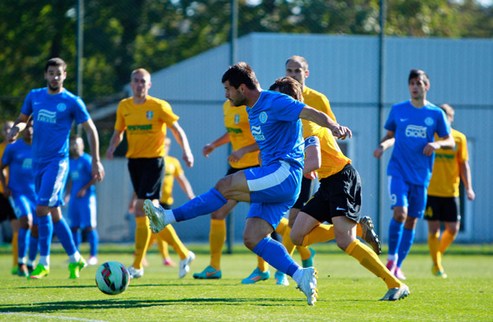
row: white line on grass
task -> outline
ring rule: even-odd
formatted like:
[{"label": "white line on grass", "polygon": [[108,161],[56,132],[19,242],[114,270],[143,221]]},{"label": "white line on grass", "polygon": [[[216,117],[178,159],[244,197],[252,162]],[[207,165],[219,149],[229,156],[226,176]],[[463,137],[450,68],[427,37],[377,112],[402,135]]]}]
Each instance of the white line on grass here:
[{"label": "white line on grass", "polygon": [[98,320],[81,318],[73,317],[60,316],[56,316],[45,314],[30,314],[26,313],[10,312],[0,312],[0,315],[10,315],[28,317],[43,318],[51,320],[55,319],[62,320],[84,321],[93,322],[104,322],[104,320]]}]

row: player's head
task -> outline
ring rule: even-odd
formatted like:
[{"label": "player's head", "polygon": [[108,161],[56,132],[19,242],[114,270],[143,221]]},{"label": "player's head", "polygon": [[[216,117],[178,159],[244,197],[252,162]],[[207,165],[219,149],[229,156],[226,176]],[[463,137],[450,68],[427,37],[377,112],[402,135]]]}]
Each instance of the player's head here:
[{"label": "player's head", "polygon": [[84,151],[84,142],[81,136],[77,135],[74,135],[70,137],[70,152],[71,156],[75,157],[79,157],[83,155]]},{"label": "player's head", "polygon": [[63,83],[66,78],[66,70],[67,66],[64,60],[60,58],[56,57],[48,60],[45,66],[45,79],[47,82],[48,89],[50,93],[56,93],[60,92],[63,88]]},{"label": "player's head", "polygon": [[139,68],[132,71],[131,76],[131,81],[130,83],[134,98],[139,98],[144,99],[148,94],[148,92],[152,85],[151,80],[151,75],[145,68]]},{"label": "player's head", "polygon": [[426,99],[426,94],[430,87],[430,81],[428,76],[423,70],[417,69],[412,69],[409,74],[408,83],[409,91],[413,100],[417,100]]},{"label": "player's head", "polygon": [[285,64],[285,75],[292,77],[298,81],[303,87],[305,83],[305,79],[309,77],[309,68],[307,60],[301,56],[295,55],[289,58],[288,58]]},{"label": "player's head", "polygon": [[247,105],[247,98],[245,94],[245,90],[258,90],[260,87],[259,83],[253,70],[246,62],[240,62],[230,67],[223,75],[221,80],[225,88],[226,96],[232,103],[235,106]]},{"label": "player's head", "polygon": [[449,123],[452,124],[454,120],[455,112],[451,105],[445,104],[441,104],[440,107],[445,113],[447,117]]},{"label": "player's head", "polygon": [[1,133],[3,137],[6,137],[10,130],[13,126],[14,122],[9,120],[3,123],[2,129],[2,133]]},{"label": "player's head", "polygon": [[275,81],[269,88],[269,90],[277,91],[285,94],[290,96],[296,100],[303,101],[302,90],[301,84],[293,78],[288,76],[287,76],[276,79]]},{"label": "player's head", "polygon": [[23,138],[25,142],[30,143],[32,142],[33,132],[33,120],[31,117],[26,124],[26,127],[23,132]]}]

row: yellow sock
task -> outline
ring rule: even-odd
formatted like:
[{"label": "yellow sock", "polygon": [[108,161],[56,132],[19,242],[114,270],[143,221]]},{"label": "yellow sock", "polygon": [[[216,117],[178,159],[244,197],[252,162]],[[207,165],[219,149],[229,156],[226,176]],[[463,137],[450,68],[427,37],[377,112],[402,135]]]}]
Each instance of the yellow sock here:
[{"label": "yellow sock", "polygon": [[143,259],[146,254],[148,247],[150,237],[151,233],[149,226],[149,222],[148,218],[144,216],[145,217],[135,217],[136,221],[135,240],[135,254],[133,265],[134,268],[138,269],[142,269],[142,263]]},{"label": "yellow sock", "polygon": [[182,260],[188,257],[189,251],[184,245],[176,233],[175,229],[171,225],[167,225],[163,230],[159,232],[159,237],[165,241],[170,245],[172,246],[175,251],[179,256],[181,260]]},{"label": "yellow sock", "polygon": [[445,252],[451,244],[452,244],[456,237],[456,235],[454,235],[447,230],[445,230],[442,235],[438,249],[438,251],[442,254],[446,253]]},{"label": "yellow sock", "polygon": [[289,228],[288,223],[288,219],[283,217],[278,225],[275,230],[280,236],[284,236],[284,235],[286,228]]},{"label": "yellow sock", "polygon": [[287,250],[288,254],[292,255],[295,248],[295,246],[292,242],[291,238],[290,237],[291,228],[288,226],[287,226],[284,231],[284,233],[282,238],[282,242],[285,247]]},{"label": "yellow sock", "polygon": [[307,246],[315,243],[324,242],[335,239],[335,237],[333,225],[326,224],[322,224],[312,230],[308,235],[306,235],[303,241],[303,246]]},{"label": "yellow sock", "polygon": [[160,253],[162,258],[165,259],[170,258],[168,247],[168,243],[161,238],[160,238],[158,234],[152,234],[156,236],[156,242],[158,247],[159,253]]},{"label": "yellow sock", "polygon": [[346,248],[345,252],[359,261],[360,264],[371,272],[378,277],[380,277],[386,284],[389,289],[391,288],[400,287],[402,284],[385,266],[380,260],[378,256],[367,246],[362,243],[357,239],[356,239]]},{"label": "yellow sock", "polygon": [[439,240],[439,231],[435,232],[437,233],[429,233],[428,236],[428,244],[431,258],[434,265],[438,267],[439,263],[438,256],[438,250],[440,241]]},{"label": "yellow sock", "polygon": [[226,221],[224,220],[211,219],[210,233],[209,235],[210,247],[210,251],[211,257],[210,264],[214,269],[220,270],[221,265],[220,265],[223,247],[226,239]]},{"label": "yellow sock", "polygon": [[258,266],[257,264],[258,269],[262,272],[266,272],[269,268],[269,264],[262,258],[259,256],[257,256]]},{"label": "yellow sock", "polygon": [[18,232],[14,231],[12,234],[12,243],[11,241],[12,247],[12,263],[13,263],[12,267],[17,267],[18,263]]}]

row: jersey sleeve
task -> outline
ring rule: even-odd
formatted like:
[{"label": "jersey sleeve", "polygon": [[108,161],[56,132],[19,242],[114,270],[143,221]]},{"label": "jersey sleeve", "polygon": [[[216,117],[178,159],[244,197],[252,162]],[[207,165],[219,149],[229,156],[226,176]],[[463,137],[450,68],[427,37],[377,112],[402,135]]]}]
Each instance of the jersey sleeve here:
[{"label": "jersey sleeve", "polygon": [[451,133],[451,129],[449,124],[446,120],[446,113],[441,110],[439,110],[439,116],[437,120],[437,129],[436,131],[439,137],[442,138],[450,134]]},{"label": "jersey sleeve", "polygon": [[90,118],[90,116],[87,110],[87,108],[85,104],[81,98],[79,97],[75,97],[74,101],[75,109],[75,120],[76,124],[81,124],[87,122]]},{"label": "jersey sleeve", "polygon": [[114,129],[117,131],[124,131],[126,128],[125,119],[124,121],[123,112],[123,106],[122,102],[120,102],[117,108],[116,115],[116,119]]},{"label": "jersey sleeve", "polygon": [[395,132],[396,131],[395,114],[395,107],[392,107],[388,117],[384,126],[384,127],[386,130]]},{"label": "jersey sleeve", "polygon": [[31,90],[27,95],[25,99],[21,108],[21,113],[25,115],[31,115],[33,111],[32,104],[32,97],[33,93]]}]

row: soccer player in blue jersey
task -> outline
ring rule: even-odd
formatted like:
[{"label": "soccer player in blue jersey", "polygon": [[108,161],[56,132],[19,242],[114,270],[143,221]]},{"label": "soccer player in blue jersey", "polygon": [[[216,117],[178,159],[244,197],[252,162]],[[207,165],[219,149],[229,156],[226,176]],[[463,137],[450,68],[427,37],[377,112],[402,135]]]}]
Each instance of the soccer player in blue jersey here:
[{"label": "soccer player in blue jersey", "polygon": [[[398,278],[404,281],[405,277],[401,270],[402,263],[409,252],[414,240],[416,226],[418,219],[423,218],[426,204],[427,189],[430,181],[433,166],[435,151],[441,148],[453,148],[455,144],[444,112],[438,107],[426,100],[427,93],[430,87],[430,81],[428,76],[423,70],[411,69],[408,79],[408,85],[411,99],[397,104],[393,105],[384,127],[388,131],[374,153],[375,158],[380,158],[385,150],[394,145],[393,151],[386,171],[389,178],[389,192],[392,203],[393,215],[389,227],[389,244],[387,268]],[[435,133],[441,140],[435,141]]]},{"label": "soccer player in blue jersey", "polygon": [[72,123],[81,124],[86,131],[91,149],[92,158],[92,175],[100,182],[104,176],[104,169],[100,161],[98,132],[91,118],[83,101],[62,86],[67,76],[66,69],[66,63],[60,58],[51,58],[45,64],[44,77],[47,83],[47,87],[30,90],[25,99],[20,114],[8,135],[8,140],[13,143],[24,128],[31,117],[33,121],[34,134],[32,146],[33,152],[33,170],[35,177],[35,187],[37,196],[36,207],[36,213],[38,220],[40,260],[38,264],[30,276],[31,280],[42,278],[49,274],[51,239],[54,230],[69,258],[69,278],[75,279],[79,277],[80,270],[87,265],[75,246],[70,229],[62,216],[60,207],[63,203],[63,188],[68,174],[69,154],[69,137]]},{"label": "soccer player in blue jersey", "polygon": [[[0,165],[0,180],[4,188],[5,193],[10,196],[10,201],[12,206],[19,221],[18,246],[18,266],[17,275],[27,277],[29,272],[33,270],[33,263],[37,254],[38,242],[36,237],[31,234],[31,228],[38,223],[33,215],[35,212],[35,205],[36,197],[34,183],[34,178],[32,168],[32,150],[31,146],[33,133],[32,122],[28,122],[23,138],[7,146],[2,157]],[[8,184],[2,170],[9,166],[9,179]]]},{"label": "soccer player in blue jersey", "polygon": [[69,223],[75,244],[78,250],[81,242],[82,233],[86,235],[90,250],[90,256],[88,260],[88,265],[96,265],[98,261],[97,258],[99,242],[98,234],[96,229],[97,223],[96,200],[96,192],[95,183],[97,182],[96,178],[92,176],[92,158],[89,154],[84,152],[84,143],[82,137],[78,136],[72,136],[70,141],[69,180],[66,187],[66,196],[65,200],[69,203],[68,210]]},{"label": "soccer player in blue jersey", "polygon": [[158,231],[170,223],[188,220],[201,215],[205,215],[220,208],[230,199],[251,203],[246,222],[243,239],[245,246],[267,261],[270,265],[293,278],[302,292],[306,295],[308,304],[313,305],[318,297],[316,271],[313,267],[303,268],[293,261],[282,244],[272,239],[270,235],[295,202],[299,194],[303,169],[304,145],[300,118],[307,119],[327,128],[337,137],[344,138],[351,135],[350,129],[336,123],[324,113],[316,110],[282,93],[262,90],[254,72],[248,64],[241,62],[230,67],[223,75],[222,80],[225,90],[226,98],[230,100],[234,106],[246,105],[252,133],[260,150],[261,158],[261,166],[240,171],[220,179],[212,189],[181,206],[172,210],[166,210],[149,200],[144,201],[144,209],[150,220],[151,230]]}]

